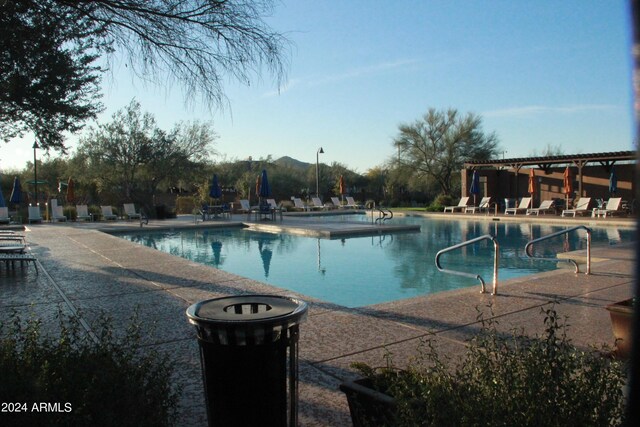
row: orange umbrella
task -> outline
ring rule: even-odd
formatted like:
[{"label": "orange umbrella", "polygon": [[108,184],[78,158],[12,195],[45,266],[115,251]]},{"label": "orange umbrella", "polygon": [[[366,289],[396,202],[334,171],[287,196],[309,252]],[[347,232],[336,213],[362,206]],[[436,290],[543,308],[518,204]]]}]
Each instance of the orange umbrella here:
[{"label": "orange umbrella", "polygon": [[535,177],[535,171],[534,169],[530,169],[529,177],[528,190],[529,194],[533,196],[535,192],[536,188]]},{"label": "orange umbrella", "polygon": [[74,182],[71,177],[70,177],[68,181],[67,188],[67,192],[66,199],[68,203],[73,204],[75,199],[74,188]]},{"label": "orange umbrella", "polygon": [[566,205],[568,208],[568,203],[570,195],[573,191],[572,184],[571,170],[570,170],[569,166],[567,166],[564,173],[563,191],[566,195]]}]

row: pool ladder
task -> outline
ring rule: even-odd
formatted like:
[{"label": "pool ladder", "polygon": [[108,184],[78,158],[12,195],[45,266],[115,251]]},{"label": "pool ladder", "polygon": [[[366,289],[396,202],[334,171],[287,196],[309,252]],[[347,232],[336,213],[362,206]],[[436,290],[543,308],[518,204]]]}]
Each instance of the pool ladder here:
[{"label": "pool ladder", "polygon": [[376,208],[375,201],[371,206],[371,213],[372,223],[374,223],[374,211],[377,211],[379,217],[375,219],[375,224],[383,224],[387,221],[393,219],[393,212],[389,209],[381,206]]},{"label": "pool ladder", "polygon": [[574,264],[576,274],[579,273],[579,268],[578,264],[575,260],[571,259],[536,257],[532,254],[533,244],[538,242],[569,233],[579,229],[584,229],[587,233],[587,265],[585,274],[591,274],[591,236],[592,230],[585,226],[580,225],[568,229],[559,231],[530,241],[525,245],[525,252],[528,257],[536,260],[558,262],[568,262]]},{"label": "pool ladder", "polygon": [[487,234],[452,246],[441,250],[436,254],[435,263],[439,271],[466,277],[475,278],[481,282],[481,293],[486,293],[486,287],[484,279],[479,275],[457,271],[444,269],[440,264],[440,260],[439,259],[442,254],[470,245],[483,240],[492,240],[494,247],[494,257],[493,280],[493,286],[492,295],[497,295],[498,274],[499,252],[499,244],[497,240],[494,236]]},{"label": "pool ladder", "polygon": [[[475,243],[484,240],[491,240],[494,245],[494,253],[493,289],[492,296],[497,294],[499,254],[499,244],[497,240],[494,236],[487,234],[452,246],[441,250],[436,254],[435,263],[439,271],[466,277],[475,278],[481,282],[481,293],[486,293],[486,287],[484,279],[479,275],[446,269],[442,268],[439,257],[443,254]],[[580,272],[578,264],[575,260],[570,259],[535,257],[532,252],[535,243],[572,232],[579,229],[584,229],[587,233],[587,265],[585,274],[591,274],[591,229],[585,226],[580,225],[564,230],[559,231],[530,241],[525,245],[525,252],[528,257],[536,260],[558,262],[568,262],[574,264],[576,274]]]}]

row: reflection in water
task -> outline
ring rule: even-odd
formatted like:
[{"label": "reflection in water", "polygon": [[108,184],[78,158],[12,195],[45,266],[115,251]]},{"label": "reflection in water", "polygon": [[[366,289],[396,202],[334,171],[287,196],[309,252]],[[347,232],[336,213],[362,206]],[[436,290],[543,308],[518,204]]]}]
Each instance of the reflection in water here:
[{"label": "reflection in water", "polygon": [[[556,263],[540,262],[527,258],[523,248],[528,241],[567,228],[529,223],[461,220],[428,220],[421,218],[407,217],[395,219],[396,223],[420,224],[421,232],[330,240],[282,234],[263,233],[241,229],[217,229],[184,231],[179,233],[144,233],[125,235],[128,240],[227,271],[324,300],[352,307],[367,305],[463,287],[478,286],[477,280],[438,272],[435,266],[435,255],[439,250],[482,235],[490,234],[496,237],[500,245],[500,281],[516,277],[556,268]],[[494,251],[492,241],[483,241],[445,254],[441,257],[442,265],[449,269],[492,277]],[[586,248],[586,235],[582,229],[571,233],[537,243],[533,249],[536,257],[553,258],[558,253]],[[593,229],[592,244],[614,244],[631,241],[633,230],[621,229]]]}]

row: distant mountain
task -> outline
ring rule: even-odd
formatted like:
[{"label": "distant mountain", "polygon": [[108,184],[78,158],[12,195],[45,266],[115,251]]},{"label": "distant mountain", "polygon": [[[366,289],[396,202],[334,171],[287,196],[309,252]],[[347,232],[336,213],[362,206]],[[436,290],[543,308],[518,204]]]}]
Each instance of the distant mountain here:
[{"label": "distant mountain", "polygon": [[274,161],[275,164],[279,166],[286,167],[303,170],[307,170],[311,164],[294,159],[288,156],[284,156]]}]

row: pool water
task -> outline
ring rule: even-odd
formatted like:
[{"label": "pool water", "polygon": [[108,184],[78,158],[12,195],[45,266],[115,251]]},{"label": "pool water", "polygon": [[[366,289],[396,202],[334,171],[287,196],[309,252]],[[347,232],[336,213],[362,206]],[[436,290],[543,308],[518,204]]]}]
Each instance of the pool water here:
[{"label": "pool water", "polygon": [[[435,219],[415,217],[395,217],[393,223],[420,224],[421,232],[392,234],[372,237],[357,237],[333,240],[281,234],[262,233],[245,229],[206,229],[118,234],[125,239],[200,263],[256,280],[348,307],[357,307],[472,286],[480,287],[479,280],[440,272],[435,268],[435,255],[439,250],[485,234],[496,236],[500,246],[499,281],[558,268],[570,264],[531,260],[526,257],[524,248],[527,241],[571,227],[523,223]],[[440,259],[443,268],[481,275],[489,288],[493,278],[493,243],[487,240],[444,254]],[[544,257],[555,257],[557,253],[586,248],[586,231],[578,230],[534,245],[534,255]],[[591,245],[614,244],[631,241],[634,230],[622,228],[593,228]],[[353,216],[331,219],[335,221],[355,221]]]}]

